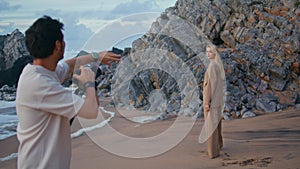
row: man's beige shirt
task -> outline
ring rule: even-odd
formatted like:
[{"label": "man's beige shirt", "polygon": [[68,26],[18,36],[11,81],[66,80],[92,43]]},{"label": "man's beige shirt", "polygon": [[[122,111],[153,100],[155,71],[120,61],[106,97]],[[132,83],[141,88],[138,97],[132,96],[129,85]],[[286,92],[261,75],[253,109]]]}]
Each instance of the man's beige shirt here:
[{"label": "man's beige shirt", "polygon": [[84,102],[83,99],[75,95],[69,90],[63,87],[61,84],[67,74],[69,67],[64,61],[58,64],[55,72],[50,71],[40,66],[28,64],[24,69],[20,77],[18,85],[16,103],[16,109],[19,120],[19,123],[17,129],[17,136],[20,143],[18,154],[18,168],[23,169],[36,169],[40,168],[59,169],[67,169],[70,167],[71,151],[71,144],[69,119],[77,114]]}]

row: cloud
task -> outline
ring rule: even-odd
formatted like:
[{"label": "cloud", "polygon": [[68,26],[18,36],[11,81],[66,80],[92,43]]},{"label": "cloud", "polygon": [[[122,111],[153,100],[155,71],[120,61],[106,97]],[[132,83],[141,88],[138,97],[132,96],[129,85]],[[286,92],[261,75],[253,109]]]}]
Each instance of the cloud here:
[{"label": "cloud", "polygon": [[22,5],[10,5],[10,3],[6,1],[2,0],[0,0],[0,11],[5,11],[16,10],[22,7],[20,6]]},{"label": "cloud", "polygon": [[67,50],[73,50],[80,51],[83,46],[88,39],[93,33],[89,28],[82,24],[79,24],[79,21],[80,13],[76,12],[63,12],[62,10],[52,9],[46,9],[48,10],[40,11],[36,14],[40,17],[44,15],[48,15],[54,19],[58,19],[62,22],[64,23],[64,30],[65,40],[67,44]]},{"label": "cloud", "polygon": [[11,22],[7,25],[0,25],[0,34],[4,34],[7,33],[12,32],[12,30],[16,29],[15,26],[15,24]]},{"label": "cloud", "polygon": [[90,51],[101,50],[108,50],[112,48],[114,46],[122,48],[131,46],[131,42],[141,36],[148,31],[151,25],[159,15],[159,13],[138,13],[140,14],[131,15],[111,22],[100,29],[92,36],[84,46],[84,50]]},{"label": "cloud", "polygon": [[111,14],[114,15],[114,14],[119,15],[130,14],[144,12],[158,12],[162,10],[156,2],[156,1],[151,0],[147,0],[142,2],[134,0],[130,0],[132,1],[126,3],[122,3],[118,4],[115,8],[111,10]]}]

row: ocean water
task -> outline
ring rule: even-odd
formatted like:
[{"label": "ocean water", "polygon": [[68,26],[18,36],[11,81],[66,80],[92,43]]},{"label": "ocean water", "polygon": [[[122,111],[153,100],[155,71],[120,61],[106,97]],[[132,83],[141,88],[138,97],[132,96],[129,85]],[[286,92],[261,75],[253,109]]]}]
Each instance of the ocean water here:
[{"label": "ocean water", "polygon": [[[16,131],[18,120],[16,113],[15,104],[15,102],[12,102],[0,101],[0,140],[2,140],[11,136],[16,135]],[[105,110],[103,107],[99,107],[100,111],[102,112],[110,115],[110,117],[96,125],[84,128],[81,129],[72,133],[71,136],[72,139],[76,138],[82,135],[86,132],[87,132],[98,129],[105,126],[112,120],[115,115],[115,112]],[[147,122],[156,120],[158,118],[155,116],[138,116],[131,119],[131,120],[137,123],[145,123]],[[11,160],[12,159],[17,158],[18,154],[19,153],[13,153],[5,157],[0,158],[0,162],[3,161]]]},{"label": "ocean water", "polygon": [[[5,139],[16,134],[16,131],[18,122],[18,118],[16,114],[15,103],[15,102],[0,101],[0,140],[1,140]],[[73,133],[72,133],[71,137],[74,138],[78,137],[88,131],[94,130],[102,127],[109,123],[114,116],[115,114],[115,112],[111,112],[106,110],[102,107],[100,107],[100,110],[105,113],[109,114],[110,116],[109,118],[94,126],[88,127],[89,128],[84,128]]]},{"label": "ocean water", "polygon": [[0,140],[7,138],[16,134],[16,131],[18,120],[16,113],[15,105],[15,101],[10,102],[4,101],[0,101]]},{"label": "ocean water", "polygon": [[[13,102],[8,102],[0,101],[0,140],[7,138],[16,134],[16,131],[18,120],[15,109],[15,103]],[[87,127],[88,128],[83,128],[71,134],[71,138],[73,139],[82,135],[86,132],[94,130],[103,127],[108,124],[115,115],[115,112],[108,111],[106,110],[102,107],[98,108],[104,113],[108,114],[111,116],[109,118],[93,126]],[[0,162],[3,161],[11,160],[12,159],[17,158],[18,154],[19,153],[13,153],[5,157],[0,158]]]},{"label": "ocean water", "polygon": [[[16,113],[15,105],[15,101],[9,102],[0,100],[0,140],[1,140],[5,139],[16,134],[16,131],[18,120]],[[114,117],[115,113],[116,112],[111,112],[106,110],[102,107],[99,107],[101,111],[110,115],[110,116],[111,117],[97,125],[86,128],[78,131],[72,134],[72,138],[78,137],[79,136],[83,134],[84,132],[93,130],[104,126]],[[153,121],[157,119],[158,119],[159,115],[157,116],[140,116],[132,117],[130,120],[137,123],[145,123]]]}]

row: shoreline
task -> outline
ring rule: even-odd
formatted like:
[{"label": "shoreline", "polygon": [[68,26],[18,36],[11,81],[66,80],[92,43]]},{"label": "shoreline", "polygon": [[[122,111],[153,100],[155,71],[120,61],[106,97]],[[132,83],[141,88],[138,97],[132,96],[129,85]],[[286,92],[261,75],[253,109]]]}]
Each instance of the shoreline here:
[{"label": "shoreline", "polygon": [[[230,169],[239,168],[270,168],[274,169],[289,168],[296,168],[300,166],[299,155],[300,144],[299,125],[300,116],[299,111],[286,111],[262,115],[245,119],[237,119],[229,121],[223,120],[223,127],[224,147],[221,151],[220,157],[213,159],[209,159],[206,153],[206,144],[199,144],[198,141],[200,130],[203,124],[203,119],[197,119],[193,127],[186,137],[176,146],[170,150],[160,155],[148,158],[135,159],[117,156],[99,147],[85,134],[72,140],[72,152],[71,169],[90,168],[99,168],[100,165],[104,168],[120,168],[127,169],[140,168],[146,169],[154,168],[175,169],[212,168],[226,168]],[[163,131],[174,122],[175,118],[138,125],[133,125],[126,119],[117,114],[109,124],[115,128],[121,129],[121,132],[136,137],[145,137],[157,134],[157,131]],[[17,144],[16,136],[0,141],[1,155],[13,153],[17,150],[16,142]],[[16,168],[16,159],[0,162],[0,168]],[[81,127],[77,119],[71,129],[74,131]],[[102,138],[108,138],[105,136],[98,136]]]}]

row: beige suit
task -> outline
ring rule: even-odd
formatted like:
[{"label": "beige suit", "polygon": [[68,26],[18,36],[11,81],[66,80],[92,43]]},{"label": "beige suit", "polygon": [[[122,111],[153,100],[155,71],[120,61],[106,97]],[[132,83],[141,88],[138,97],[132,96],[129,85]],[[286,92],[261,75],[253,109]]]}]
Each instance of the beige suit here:
[{"label": "beige suit", "polygon": [[221,127],[221,114],[223,109],[224,99],[223,100],[224,92],[224,80],[222,80],[220,73],[220,69],[217,64],[216,62],[212,61],[209,65],[204,77],[203,98],[203,105],[209,105],[210,110],[208,112],[204,110],[204,115],[206,128],[205,130],[207,136],[208,154],[210,158],[214,158],[219,156],[220,150],[223,146],[223,143]]}]

